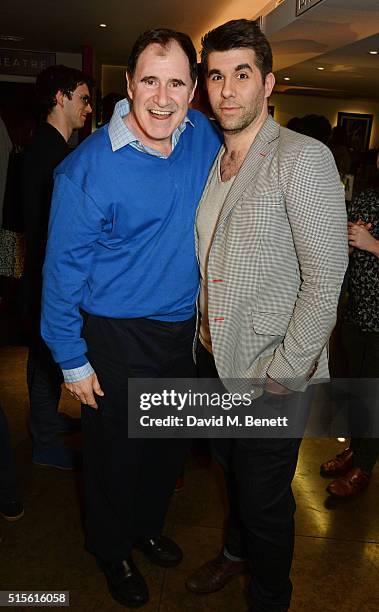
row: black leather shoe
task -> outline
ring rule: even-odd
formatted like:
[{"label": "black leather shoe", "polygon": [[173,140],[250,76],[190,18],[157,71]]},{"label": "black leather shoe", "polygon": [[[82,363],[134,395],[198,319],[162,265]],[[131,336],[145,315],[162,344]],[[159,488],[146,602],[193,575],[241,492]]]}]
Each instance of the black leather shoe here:
[{"label": "black leather shoe", "polygon": [[160,536],[158,537],[145,540],[137,544],[137,546],[153,564],[165,567],[172,567],[177,565],[182,561],[183,553],[177,544],[169,538],[165,536]]},{"label": "black leather shoe", "polygon": [[127,607],[140,607],[147,603],[149,599],[149,594],[147,585],[143,577],[131,559],[125,560],[118,562],[107,562],[97,558],[97,564],[104,573],[107,581],[109,591],[114,600]]}]

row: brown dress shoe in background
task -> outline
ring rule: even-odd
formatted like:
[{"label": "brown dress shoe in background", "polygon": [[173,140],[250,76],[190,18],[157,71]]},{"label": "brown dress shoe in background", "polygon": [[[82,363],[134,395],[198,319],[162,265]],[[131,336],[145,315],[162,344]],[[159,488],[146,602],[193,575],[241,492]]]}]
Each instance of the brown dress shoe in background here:
[{"label": "brown dress shoe in background", "polygon": [[217,557],[205,563],[187,579],[186,586],[189,591],[199,594],[211,593],[221,589],[234,578],[249,571],[248,565],[248,561],[233,561],[229,559],[221,552]]},{"label": "brown dress shoe in background", "polygon": [[352,468],[353,451],[347,448],[342,453],[338,454],[332,459],[320,465],[320,474],[325,477],[329,477],[333,478],[344,474]]},{"label": "brown dress shoe in background", "polygon": [[345,474],[328,485],[327,490],[333,497],[344,498],[353,497],[365,489],[369,483],[370,479],[370,475],[366,473],[360,468],[356,467],[351,469]]}]

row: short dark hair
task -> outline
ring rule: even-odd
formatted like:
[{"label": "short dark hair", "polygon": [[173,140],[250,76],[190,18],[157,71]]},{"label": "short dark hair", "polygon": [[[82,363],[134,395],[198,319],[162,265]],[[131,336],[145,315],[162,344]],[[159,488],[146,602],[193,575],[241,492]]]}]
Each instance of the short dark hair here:
[{"label": "short dark hair", "polygon": [[173,30],[164,28],[158,28],[156,29],[151,29],[141,34],[137,39],[134,44],[128,59],[127,66],[127,72],[132,78],[135,72],[138,59],[142,52],[151,44],[157,43],[163,47],[167,47],[171,41],[176,41],[187,56],[189,64],[190,74],[193,83],[195,83],[197,76],[197,54],[191,39],[187,34]]},{"label": "short dark hair", "polygon": [[55,65],[47,68],[38,75],[36,81],[36,92],[39,105],[43,116],[47,116],[57,104],[56,97],[57,92],[60,91],[70,99],[73,91],[80,85],[85,84],[90,88],[93,86],[93,79],[78,69],[72,68],[62,65]]},{"label": "short dark hair", "polygon": [[266,37],[260,29],[258,21],[243,19],[232,20],[208,32],[202,39],[201,63],[205,74],[207,70],[207,60],[210,53],[216,51],[222,52],[238,48],[251,48],[255,53],[255,62],[261,74],[263,83],[268,74],[272,71],[272,52],[271,47]]}]

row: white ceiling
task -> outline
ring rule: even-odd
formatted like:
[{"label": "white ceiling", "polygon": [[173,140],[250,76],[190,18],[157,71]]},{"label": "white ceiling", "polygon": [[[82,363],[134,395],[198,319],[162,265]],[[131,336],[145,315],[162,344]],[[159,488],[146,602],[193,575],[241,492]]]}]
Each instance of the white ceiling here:
[{"label": "white ceiling", "polygon": [[[267,17],[267,29],[272,46],[275,60],[274,68],[278,85],[277,90],[292,92],[296,90],[300,93],[302,88],[314,88],[316,93],[327,95],[365,97],[379,99],[379,56],[370,55],[368,51],[372,49],[379,50],[379,0],[324,0],[298,18],[293,20],[282,28],[270,33],[270,21],[275,23],[275,12]],[[283,81],[285,76],[290,77],[290,82]],[[316,70],[320,66],[325,67],[323,71]]]},{"label": "white ceiling", "polygon": [[[0,34],[12,34],[24,36],[23,48],[54,50],[70,52],[80,51],[82,44],[91,44],[96,50],[97,57],[105,63],[124,64],[134,40],[142,32],[153,27],[167,27],[187,32],[193,39],[198,49],[202,33],[230,19],[242,16],[252,19],[270,0],[86,0],[11,0],[2,0],[0,8]],[[99,28],[100,23],[108,23],[108,28]]]},{"label": "white ceiling", "polygon": [[[187,32],[193,39],[199,50],[201,36],[210,29],[230,19],[239,17],[254,18],[274,7],[276,0],[193,0],[185,2],[181,0],[97,0],[63,0],[59,3],[54,0],[3,0],[0,9],[0,34],[23,36],[24,40],[18,43],[0,42],[1,47],[73,52],[79,52],[84,44],[93,45],[98,62],[124,66],[131,45],[139,33],[151,27],[169,27]],[[317,94],[379,98],[379,56],[371,56],[367,53],[370,48],[379,49],[379,0],[322,0],[299,18],[294,17],[296,0],[284,0],[276,10],[289,13],[290,17],[284,27],[273,27],[275,11],[266,17],[267,32],[273,47],[278,90],[300,91],[311,87]],[[99,28],[99,22],[108,24],[108,28]],[[321,65],[326,68],[323,72],[316,70]],[[282,79],[288,75],[291,80],[287,83]]]},{"label": "white ceiling", "polygon": [[[374,98],[379,100],[379,55],[375,56],[368,54],[369,49],[379,49],[379,34],[371,36],[327,53],[322,53],[308,60],[291,65],[283,69],[276,71],[277,89],[282,91],[295,92],[296,90],[310,87],[316,89],[315,93],[344,97]],[[290,81],[286,82],[283,77],[290,77]],[[324,67],[324,71],[317,70],[319,66]]]}]

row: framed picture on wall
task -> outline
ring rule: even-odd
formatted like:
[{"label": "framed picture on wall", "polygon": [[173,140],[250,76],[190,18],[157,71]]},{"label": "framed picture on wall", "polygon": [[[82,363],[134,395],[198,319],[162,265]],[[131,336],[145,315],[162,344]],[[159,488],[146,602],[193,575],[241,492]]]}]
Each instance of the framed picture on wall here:
[{"label": "framed picture on wall", "polygon": [[344,112],[338,112],[338,116],[337,125],[343,128],[346,132],[348,143],[348,147],[354,151],[361,152],[368,151],[373,119],[373,114],[364,114]]},{"label": "framed picture on wall", "polygon": [[274,117],[274,115],[275,107],[273,105],[269,105],[268,107],[268,111],[271,116]]}]

